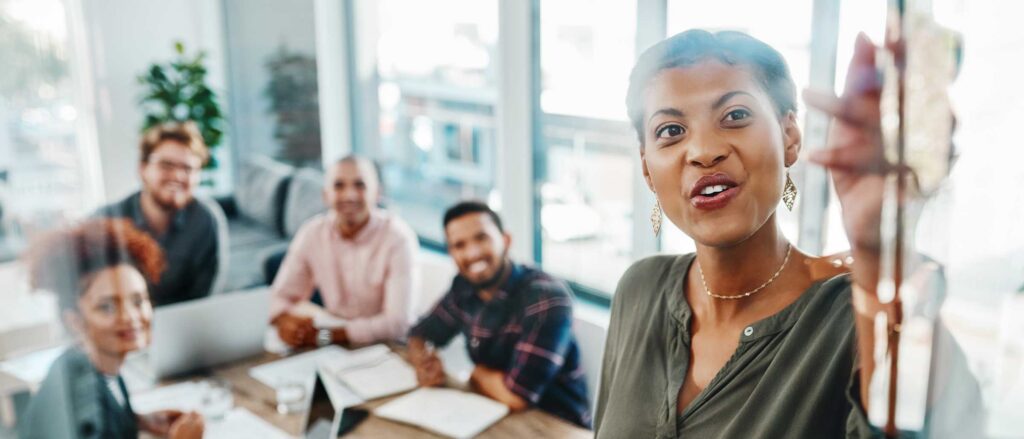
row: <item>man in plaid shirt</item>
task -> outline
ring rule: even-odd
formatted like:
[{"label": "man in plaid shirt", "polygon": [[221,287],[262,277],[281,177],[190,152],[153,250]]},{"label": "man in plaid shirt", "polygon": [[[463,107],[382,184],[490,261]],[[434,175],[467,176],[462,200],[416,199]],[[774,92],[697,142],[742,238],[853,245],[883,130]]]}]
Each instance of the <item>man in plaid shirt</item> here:
[{"label": "man in plaid shirt", "polygon": [[572,332],[572,295],[564,283],[536,269],[515,263],[507,257],[511,238],[503,229],[499,216],[485,204],[478,202],[463,202],[452,207],[445,214],[444,225],[449,252],[459,270],[449,291],[428,316],[422,319],[410,332],[409,353],[421,386],[438,386],[444,384],[445,376],[441,362],[431,348],[447,344],[459,332],[465,335],[469,355],[475,365],[470,382],[479,392],[507,405],[514,412],[534,406],[581,426],[590,428],[591,416],[579,350]]}]

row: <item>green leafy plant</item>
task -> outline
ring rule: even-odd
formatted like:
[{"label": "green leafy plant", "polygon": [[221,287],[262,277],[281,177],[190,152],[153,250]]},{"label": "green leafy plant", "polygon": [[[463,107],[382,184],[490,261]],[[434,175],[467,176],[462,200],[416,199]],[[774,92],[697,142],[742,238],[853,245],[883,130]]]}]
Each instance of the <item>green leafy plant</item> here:
[{"label": "green leafy plant", "polygon": [[277,159],[288,162],[297,166],[318,165],[321,157],[321,144],[316,62],[313,57],[289,51],[283,44],[276,53],[268,57],[265,65],[270,75],[270,79],[264,92],[270,103],[269,110],[277,117],[273,136],[280,142],[280,148],[276,155]]},{"label": "green leafy plant", "polygon": [[[223,137],[225,120],[216,95],[206,82],[207,69],[204,63],[205,53],[201,51],[191,56],[186,54],[183,43],[179,41],[174,46],[177,57],[166,64],[153,64],[137,79],[146,88],[141,101],[145,115],[143,130],[167,122],[182,122],[190,120],[196,123],[206,144],[212,150],[221,144]],[[217,168],[217,163],[212,154],[207,169]]]}]

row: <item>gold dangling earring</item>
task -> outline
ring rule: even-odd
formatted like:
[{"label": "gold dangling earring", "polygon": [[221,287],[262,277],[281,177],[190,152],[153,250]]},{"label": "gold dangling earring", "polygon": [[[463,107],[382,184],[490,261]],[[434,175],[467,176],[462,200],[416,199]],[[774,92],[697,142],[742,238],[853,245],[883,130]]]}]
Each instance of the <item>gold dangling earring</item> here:
[{"label": "gold dangling earring", "polygon": [[790,175],[787,169],[786,176],[786,180],[782,197],[784,203],[789,211],[792,211],[797,195],[797,188],[790,176]]},{"label": "gold dangling earring", "polygon": [[659,236],[660,232],[663,215],[663,213],[659,202],[656,197],[655,203],[651,211],[650,219],[655,237]]}]

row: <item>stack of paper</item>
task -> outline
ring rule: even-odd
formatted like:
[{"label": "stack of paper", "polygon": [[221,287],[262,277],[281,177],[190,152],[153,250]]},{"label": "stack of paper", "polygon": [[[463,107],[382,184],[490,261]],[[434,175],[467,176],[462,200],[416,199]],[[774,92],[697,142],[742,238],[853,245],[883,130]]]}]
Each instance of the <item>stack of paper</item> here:
[{"label": "stack of paper", "polygon": [[335,373],[328,371],[327,368],[321,365],[318,371],[332,405],[337,410],[355,406],[364,403],[365,399],[351,390],[351,389],[342,383]]},{"label": "stack of paper", "polygon": [[207,422],[204,433],[204,437],[222,439],[251,439],[255,438],[264,439],[288,439],[292,437],[244,408],[235,408],[222,419],[214,422]]},{"label": "stack of paper", "polygon": [[208,388],[208,383],[195,381],[189,381],[156,388],[138,393],[130,392],[131,403],[135,412],[140,413],[149,413],[164,410],[197,411],[201,409],[203,396]]},{"label": "stack of paper", "polygon": [[469,438],[477,435],[504,417],[508,412],[507,406],[482,396],[451,389],[423,388],[381,406],[374,410],[375,414],[380,417],[414,425],[439,434],[455,438]]},{"label": "stack of paper", "polygon": [[[162,410],[179,410],[185,412],[194,411],[203,412],[203,397],[209,390],[209,382],[184,382],[158,388],[138,394],[131,395],[133,409],[138,413],[150,413]],[[205,432],[204,437],[221,439],[246,438],[284,439],[290,436],[242,407],[234,407],[225,413],[222,419],[214,419],[209,417],[205,419]]]},{"label": "stack of paper", "polygon": [[390,355],[394,355],[390,349],[385,345],[379,344],[354,350],[346,350],[344,358],[340,363],[331,365],[337,370],[344,368],[350,369],[361,366],[374,364],[378,363]]},{"label": "stack of paper", "polygon": [[418,385],[415,370],[400,357],[393,353],[388,353],[379,359],[371,363],[346,367],[336,371],[337,375],[342,382],[358,395],[367,400],[375,399],[415,389]]}]

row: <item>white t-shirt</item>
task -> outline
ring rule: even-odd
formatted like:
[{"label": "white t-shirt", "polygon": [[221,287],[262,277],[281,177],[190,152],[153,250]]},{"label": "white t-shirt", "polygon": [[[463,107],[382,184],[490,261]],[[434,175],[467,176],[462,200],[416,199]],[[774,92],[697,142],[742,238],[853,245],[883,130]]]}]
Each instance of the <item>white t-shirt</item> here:
[{"label": "white t-shirt", "polygon": [[108,388],[112,395],[116,401],[121,407],[125,407],[125,397],[119,384],[118,377],[114,376],[104,375],[105,380]]}]

